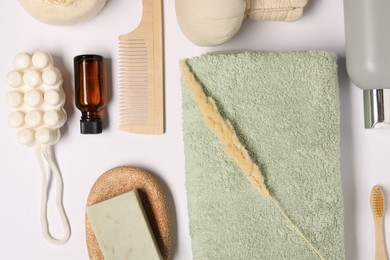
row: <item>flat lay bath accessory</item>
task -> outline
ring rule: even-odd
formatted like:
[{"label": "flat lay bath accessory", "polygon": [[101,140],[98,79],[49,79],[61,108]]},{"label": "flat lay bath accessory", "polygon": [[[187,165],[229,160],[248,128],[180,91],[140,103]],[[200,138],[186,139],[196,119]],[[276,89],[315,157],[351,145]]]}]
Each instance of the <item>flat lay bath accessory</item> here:
[{"label": "flat lay bath accessory", "polygon": [[[63,107],[65,102],[65,94],[62,88],[63,79],[60,70],[54,66],[52,56],[44,52],[36,52],[32,54],[28,53],[18,53],[15,57],[13,63],[13,69],[7,74],[6,79],[10,89],[6,96],[6,101],[12,111],[10,112],[8,117],[10,125],[18,129],[17,136],[19,142],[24,145],[29,146],[35,146],[37,160],[38,160],[42,176],[40,220],[43,235],[50,242],[56,244],[63,244],[70,238],[70,228],[66,214],[62,203],[63,183],[61,174],[50,152],[50,147],[58,142],[61,136],[59,128],[63,126],[66,121],[67,116]],[[56,239],[51,235],[47,218],[48,186],[48,180],[50,175],[47,171],[44,163],[45,159],[48,165],[56,183],[56,204],[58,212],[64,228],[64,234],[62,238]]]},{"label": "flat lay bath accessory", "polygon": [[384,227],[383,223],[385,211],[385,200],[383,192],[380,186],[375,185],[372,189],[371,193],[370,202],[374,219],[375,229],[376,243],[376,247],[375,260],[388,260],[387,256],[385,239],[384,232]]},{"label": "flat lay bath accessory", "polygon": [[53,25],[72,25],[84,21],[93,17],[99,13],[104,6],[107,0],[18,0],[25,10],[31,14],[35,18],[42,22]]},{"label": "flat lay bath accessory", "polygon": [[74,68],[75,90],[75,99],[76,107],[82,112],[80,123],[80,132],[83,134],[97,134],[102,133],[102,111],[105,106],[106,87],[105,64],[103,56],[92,54],[94,55],[81,55],[74,57]]},{"label": "flat lay bath accessory", "polygon": [[332,53],[304,51],[280,53],[254,52],[208,54],[186,60],[181,64],[183,81],[183,123],[185,154],[186,185],[193,254],[194,259],[252,259],[254,255],[260,259],[325,259],[344,259],[343,210],[339,163],[339,102],[336,55]]},{"label": "flat lay bath accessory", "polygon": [[[100,202],[107,201],[115,197],[129,192],[133,190],[137,190],[152,231],[161,253],[162,259],[166,260],[170,258],[172,247],[169,211],[164,192],[160,184],[152,174],[141,168],[125,166],[120,166],[109,170],[102,174],[96,181],[90,191],[87,202],[87,208]],[[86,213],[86,232],[88,252],[91,260],[104,259],[104,258],[92,226]],[[121,241],[117,241],[119,246]],[[133,246],[128,244],[129,248]]]},{"label": "flat lay bath accessory", "polygon": [[301,18],[305,6],[309,0],[215,0],[211,1],[205,0],[175,0],[176,15],[180,28],[186,37],[192,42],[197,45],[204,46],[217,45],[222,44],[232,39],[237,33],[241,27],[243,21],[247,18],[255,20],[295,21]]},{"label": "flat lay bath accessory", "polygon": [[142,0],[143,8],[141,22],[135,30],[124,35],[119,36],[119,60],[120,110],[119,129],[126,132],[142,134],[162,134],[164,131],[164,83],[163,48],[163,33],[162,0]]},{"label": "flat lay bath accessory", "polygon": [[390,22],[390,18],[387,11],[390,10],[390,2],[386,0],[379,0],[375,1],[365,0],[344,0],[346,55],[347,72],[354,84],[363,90],[364,100],[364,108],[365,128],[389,127],[390,119],[390,74],[387,72],[390,67],[390,52],[388,48],[390,45],[390,34],[388,28]]},{"label": "flat lay bath accessory", "polygon": [[107,200],[91,205],[86,209],[87,215],[105,260],[114,259],[135,259],[161,260],[162,257],[145,213],[137,190],[135,189],[126,193],[119,195]]}]

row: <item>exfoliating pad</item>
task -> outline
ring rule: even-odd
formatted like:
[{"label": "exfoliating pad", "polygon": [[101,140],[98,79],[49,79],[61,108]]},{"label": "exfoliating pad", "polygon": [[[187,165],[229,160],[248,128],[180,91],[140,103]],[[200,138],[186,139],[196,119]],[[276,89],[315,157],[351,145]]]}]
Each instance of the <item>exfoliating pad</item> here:
[{"label": "exfoliating pad", "polygon": [[337,56],[333,53],[318,51],[302,51],[298,52],[249,52],[208,54],[181,62],[183,90],[183,124],[185,156],[186,186],[191,239],[194,259],[344,259],[343,218],[343,205],[340,174],[339,121],[339,94],[337,72]]},{"label": "exfoliating pad", "polygon": [[[170,257],[172,247],[171,244],[170,221],[167,203],[162,188],[156,179],[148,172],[140,168],[120,166],[112,169],[106,172],[97,179],[90,191],[87,203],[87,207],[105,201],[114,197],[136,189],[139,195],[150,225],[162,256],[164,260]],[[104,259],[98,242],[94,233],[90,222],[86,214],[86,231],[87,243],[90,259]]]}]

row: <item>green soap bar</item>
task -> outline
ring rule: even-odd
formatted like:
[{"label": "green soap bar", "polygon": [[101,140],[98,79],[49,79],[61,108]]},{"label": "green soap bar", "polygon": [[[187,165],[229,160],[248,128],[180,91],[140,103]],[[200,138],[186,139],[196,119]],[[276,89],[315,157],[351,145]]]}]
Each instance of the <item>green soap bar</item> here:
[{"label": "green soap bar", "polygon": [[105,260],[118,259],[141,259],[160,260],[162,257],[140,200],[137,190],[134,190],[90,206],[86,209],[89,220],[96,237]]}]

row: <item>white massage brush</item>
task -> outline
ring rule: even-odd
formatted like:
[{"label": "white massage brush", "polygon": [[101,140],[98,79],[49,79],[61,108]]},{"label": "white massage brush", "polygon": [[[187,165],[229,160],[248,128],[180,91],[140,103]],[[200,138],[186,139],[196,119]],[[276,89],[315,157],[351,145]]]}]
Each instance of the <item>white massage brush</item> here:
[{"label": "white massage brush", "polygon": [[[42,176],[42,189],[41,218],[42,230],[45,237],[48,241],[57,244],[65,243],[70,238],[70,228],[62,203],[62,193],[63,185],[61,175],[49,152],[50,147],[59,141],[60,137],[60,132],[59,128],[63,126],[67,117],[63,106],[65,102],[65,96],[62,86],[63,79],[61,73],[53,64],[53,60],[50,54],[42,52],[37,52],[32,55],[28,53],[20,53],[15,56],[13,65],[14,69],[7,74],[6,78],[10,89],[6,96],[6,101],[11,109],[8,117],[10,126],[18,129],[17,138],[20,143],[27,146],[35,146],[37,159],[41,168]],[[47,182],[48,178],[44,162],[45,158],[57,184],[56,203],[64,228],[64,236],[60,239],[53,238],[50,233],[47,220]]]}]

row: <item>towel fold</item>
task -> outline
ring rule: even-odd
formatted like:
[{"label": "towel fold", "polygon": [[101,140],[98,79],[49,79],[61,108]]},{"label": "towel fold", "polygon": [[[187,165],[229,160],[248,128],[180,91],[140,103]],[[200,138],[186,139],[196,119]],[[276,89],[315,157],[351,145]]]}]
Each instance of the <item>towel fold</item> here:
[{"label": "towel fold", "polygon": [[339,120],[339,95],[337,73],[337,56],[333,53],[318,51],[301,51],[296,52],[248,52],[208,54],[186,60],[185,64],[205,95],[213,98],[222,118],[229,121],[226,127],[234,129],[241,146],[247,151],[253,163],[257,165],[272,199],[262,195],[247,178],[238,164],[226,150],[222,141],[205,121],[205,114],[193,96],[200,94],[190,88],[191,82],[183,74],[183,127],[185,150],[186,186],[193,255],[194,259],[316,259],[322,257],[329,259],[344,259],[343,206],[340,175]]}]

